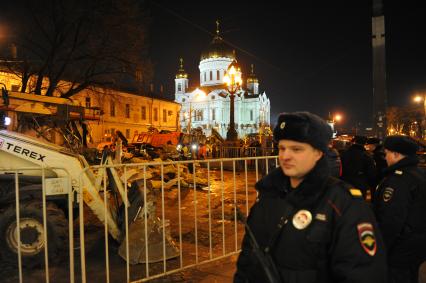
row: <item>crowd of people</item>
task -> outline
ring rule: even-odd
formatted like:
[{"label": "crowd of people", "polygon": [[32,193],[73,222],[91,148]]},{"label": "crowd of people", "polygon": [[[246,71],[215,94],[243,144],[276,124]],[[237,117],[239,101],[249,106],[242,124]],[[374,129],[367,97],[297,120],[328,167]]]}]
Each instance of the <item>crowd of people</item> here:
[{"label": "crowd of people", "polygon": [[383,140],[356,136],[349,147],[339,152],[334,148],[331,140],[332,132],[328,124],[316,115],[306,112],[280,114],[273,136],[278,146],[278,157],[280,166],[258,181],[255,186],[259,195],[250,210],[246,223],[246,230],[233,282],[274,282],[297,283],[332,282],[376,282],[403,283],[426,282],[419,271],[426,260],[426,173],[418,166],[417,143],[407,136],[388,136]]}]

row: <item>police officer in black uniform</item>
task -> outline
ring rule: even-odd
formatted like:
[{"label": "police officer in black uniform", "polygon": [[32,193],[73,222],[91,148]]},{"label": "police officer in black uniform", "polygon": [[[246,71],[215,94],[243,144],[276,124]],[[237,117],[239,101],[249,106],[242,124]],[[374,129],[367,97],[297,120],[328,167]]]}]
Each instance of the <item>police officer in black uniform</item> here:
[{"label": "police officer in black uniform", "polygon": [[418,160],[416,153],[418,146],[412,139],[406,136],[389,136],[384,140],[385,157],[389,167],[384,170],[385,176],[383,180],[379,185],[374,199],[376,217],[387,249],[389,269],[391,282],[399,283],[410,282],[417,282],[419,265],[426,259],[426,188],[424,172],[417,166]]},{"label": "police officer in black uniform", "polygon": [[[290,283],[372,282],[377,283],[385,282],[387,272],[385,260],[384,246],[373,213],[367,206],[360,191],[329,175],[326,161],[324,154],[332,134],[329,124],[317,116],[307,112],[282,113],[274,130],[274,139],[278,142],[280,167],[275,169],[257,183],[258,198],[250,211],[247,223],[263,252],[272,258],[279,275],[279,282]],[[253,251],[253,245],[246,230],[237,264],[237,269],[233,282],[268,282],[263,268]]]},{"label": "police officer in black uniform", "polygon": [[376,170],[375,163],[372,157],[369,155],[364,147],[367,140],[367,138],[363,136],[355,136],[353,140],[353,144],[341,155],[342,169],[342,174],[341,179],[350,184],[356,187],[361,190],[365,199],[367,199],[367,192],[372,190],[375,186],[376,178]]}]

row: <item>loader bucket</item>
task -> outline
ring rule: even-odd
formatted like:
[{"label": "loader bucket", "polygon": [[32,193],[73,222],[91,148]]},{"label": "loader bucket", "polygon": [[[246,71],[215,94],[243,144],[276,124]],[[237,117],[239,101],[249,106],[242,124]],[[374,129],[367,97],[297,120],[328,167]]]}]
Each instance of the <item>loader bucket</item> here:
[{"label": "loader bucket", "polygon": [[[147,220],[148,255],[146,255],[145,225],[145,224],[143,214],[129,225],[129,264],[147,263],[146,262],[148,258],[148,263],[153,263],[163,261],[165,259],[171,259],[179,256],[179,250],[176,244],[171,237],[167,223],[165,229],[165,254],[164,256],[163,243],[163,230],[162,223],[159,218],[155,217],[149,218]],[[119,248],[119,255],[125,260],[127,260],[126,255],[126,243],[125,236]]]}]

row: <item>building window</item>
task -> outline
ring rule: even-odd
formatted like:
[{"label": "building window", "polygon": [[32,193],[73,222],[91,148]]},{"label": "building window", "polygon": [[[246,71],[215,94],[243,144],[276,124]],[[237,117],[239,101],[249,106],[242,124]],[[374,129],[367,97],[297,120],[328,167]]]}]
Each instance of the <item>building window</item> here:
[{"label": "building window", "polygon": [[206,72],[204,72],[204,83],[206,80]]},{"label": "building window", "polygon": [[250,110],[250,121],[253,121],[253,110]]},{"label": "building window", "polygon": [[214,100],[215,98],[215,96],[213,94],[211,97],[211,100]]},{"label": "building window", "polygon": [[130,118],[130,104],[126,104],[125,107],[125,116],[126,118]]},{"label": "building window", "polygon": [[185,98],[182,98],[182,102],[185,102],[186,101]]},{"label": "building window", "polygon": [[115,117],[115,104],[112,100],[110,103],[110,115],[111,117]]},{"label": "building window", "polygon": [[86,108],[90,108],[91,106],[91,98],[90,97],[86,97],[85,100],[85,106]]},{"label": "building window", "polygon": [[198,110],[196,111],[195,112],[195,119],[193,120],[198,121],[202,121],[204,120],[203,115],[203,110]]},{"label": "building window", "polygon": [[11,91],[18,92],[20,90],[20,86],[18,85],[11,85]]},{"label": "building window", "polygon": [[141,118],[142,120],[146,120],[146,106],[142,106],[141,109]]},{"label": "building window", "polygon": [[163,109],[163,122],[167,122],[167,110],[165,109]]},{"label": "building window", "polygon": [[210,81],[214,80],[213,79],[213,73],[214,72],[210,71]]},{"label": "building window", "polygon": [[130,137],[130,129],[126,129],[126,138],[129,139]]},{"label": "building window", "polygon": [[179,84],[178,82],[177,89],[179,92],[182,91],[182,86],[180,82]]},{"label": "building window", "polygon": [[221,71],[217,70],[217,80],[220,80],[220,72]]},{"label": "building window", "polygon": [[213,108],[212,111],[212,120],[215,120],[215,108]]},{"label": "building window", "polygon": [[154,121],[158,121],[158,109],[156,108],[153,109]]}]

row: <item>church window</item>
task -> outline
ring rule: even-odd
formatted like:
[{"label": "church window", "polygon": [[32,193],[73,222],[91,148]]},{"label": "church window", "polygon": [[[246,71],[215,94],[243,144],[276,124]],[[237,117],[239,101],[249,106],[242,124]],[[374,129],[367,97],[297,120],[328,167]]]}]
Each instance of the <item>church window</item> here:
[{"label": "church window", "polygon": [[179,84],[178,82],[177,89],[179,92],[182,91],[182,86],[180,82]]},{"label": "church window", "polygon": [[221,71],[217,70],[217,80],[220,80],[220,72]]},{"label": "church window", "polygon": [[158,121],[158,108],[155,108],[153,109],[154,121]]},{"label": "church window", "polygon": [[195,113],[195,119],[193,120],[198,121],[202,121],[204,120],[203,115],[203,110],[197,110]]},{"label": "church window", "polygon": [[213,94],[211,98],[213,101],[215,98],[215,96]]},{"label": "church window", "polygon": [[185,102],[186,101],[185,98],[182,98],[182,102]]},{"label": "church window", "polygon": [[250,121],[253,121],[253,110],[250,110]]},{"label": "church window", "polygon": [[204,72],[204,83],[206,80],[206,72]]},{"label": "church window", "polygon": [[212,111],[212,120],[215,120],[215,108],[213,108]]},{"label": "church window", "polygon": [[213,80],[213,73],[214,72],[210,71],[210,81]]}]

